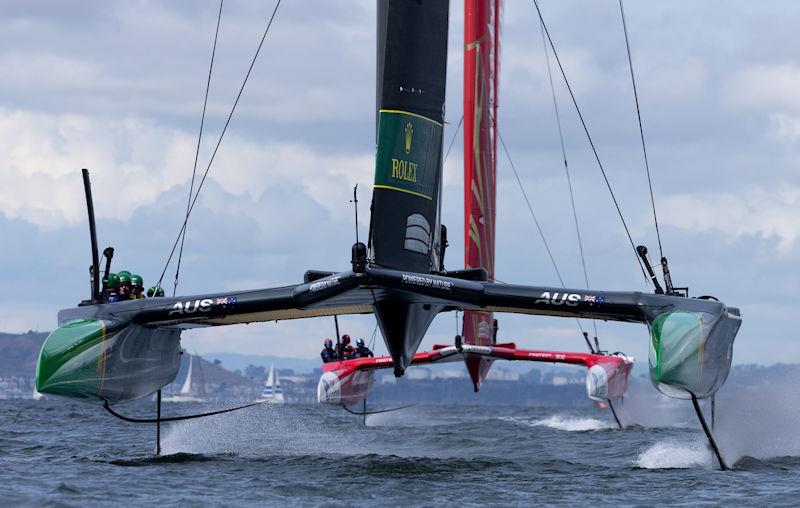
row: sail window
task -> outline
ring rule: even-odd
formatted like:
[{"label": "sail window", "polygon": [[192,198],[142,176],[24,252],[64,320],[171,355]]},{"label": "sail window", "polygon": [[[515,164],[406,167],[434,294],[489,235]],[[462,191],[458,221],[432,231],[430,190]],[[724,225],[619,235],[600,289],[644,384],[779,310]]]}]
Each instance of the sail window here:
[{"label": "sail window", "polygon": [[430,250],[431,227],[429,223],[423,215],[419,214],[413,214],[407,217],[406,223],[404,249],[423,254],[428,254]]}]

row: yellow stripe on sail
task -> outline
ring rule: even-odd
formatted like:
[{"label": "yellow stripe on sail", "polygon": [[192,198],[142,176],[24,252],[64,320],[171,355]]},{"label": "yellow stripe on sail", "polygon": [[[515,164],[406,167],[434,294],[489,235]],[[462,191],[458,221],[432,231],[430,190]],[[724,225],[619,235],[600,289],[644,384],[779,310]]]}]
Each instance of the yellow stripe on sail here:
[{"label": "yellow stripe on sail", "polygon": [[437,121],[425,116],[418,114],[406,111],[400,110],[380,109],[379,111],[380,113],[399,114],[407,115],[419,118],[433,123],[437,125],[442,126],[443,124]]},{"label": "yellow stripe on sail", "polygon": [[424,194],[392,186],[376,184],[372,188],[379,188],[393,190],[402,192],[410,194],[424,198],[432,201],[432,197],[424,195]]}]

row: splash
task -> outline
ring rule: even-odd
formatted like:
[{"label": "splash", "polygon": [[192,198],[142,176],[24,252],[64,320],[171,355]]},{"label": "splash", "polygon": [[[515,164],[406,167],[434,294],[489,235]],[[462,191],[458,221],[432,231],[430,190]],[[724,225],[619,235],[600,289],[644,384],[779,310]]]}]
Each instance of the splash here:
[{"label": "splash", "polygon": [[[265,456],[277,454],[288,455],[311,453],[340,453],[344,447],[337,441],[329,439],[330,433],[339,431],[340,422],[336,420],[330,421],[327,430],[322,422],[324,418],[312,418],[304,412],[282,406],[263,405],[248,410],[178,423],[167,426],[162,438],[162,452],[166,455],[182,453],[198,455],[218,455],[233,454],[239,456]],[[297,440],[296,435],[302,435],[303,439]]]},{"label": "splash", "polygon": [[711,468],[716,466],[705,442],[699,439],[690,441],[673,439],[654,444],[640,454],[635,462],[635,466],[646,469],[666,469],[689,468]]},{"label": "splash", "polygon": [[563,431],[576,432],[581,432],[603,430],[617,428],[615,423],[609,421],[592,418],[568,417],[558,415],[554,415],[545,419],[537,420],[530,423],[531,426],[541,426]]},{"label": "splash", "polygon": [[785,383],[772,383],[766,386],[749,387],[738,390],[733,394],[718,398],[715,435],[725,458],[731,465],[743,457],[750,457],[761,460],[785,457],[800,457],[800,435],[796,429],[800,420],[800,393],[797,389],[797,384],[800,379],[785,379]]}]

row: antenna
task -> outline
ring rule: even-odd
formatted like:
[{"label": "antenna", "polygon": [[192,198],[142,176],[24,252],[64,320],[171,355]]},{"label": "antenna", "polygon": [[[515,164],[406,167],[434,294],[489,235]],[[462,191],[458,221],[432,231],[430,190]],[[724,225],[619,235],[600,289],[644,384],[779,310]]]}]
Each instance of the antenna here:
[{"label": "antenna", "polygon": [[358,184],[356,184],[353,190],[353,199],[349,201],[354,204],[355,220],[355,231],[356,243],[359,243],[358,228],[358,205],[357,192]]},{"label": "antenna", "polygon": [[89,269],[90,273],[91,300],[95,302],[99,301],[100,296],[99,261],[99,257],[96,230],[95,218],[89,173],[88,169],[83,168],[82,172],[87,208],[90,232],[90,236],[92,256],[92,264]]}]

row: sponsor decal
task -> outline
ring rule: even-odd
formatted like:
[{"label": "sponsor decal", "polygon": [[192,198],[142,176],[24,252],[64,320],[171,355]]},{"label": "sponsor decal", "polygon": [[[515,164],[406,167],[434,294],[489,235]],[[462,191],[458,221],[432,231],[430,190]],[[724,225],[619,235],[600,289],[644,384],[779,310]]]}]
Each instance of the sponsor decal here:
[{"label": "sponsor decal", "polygon": [[439,166],[442,125],[431,119],[413,113],[396,110],[380,110],[376,157],[375,180],[375,188],[399,191],[432,200],[434,196]]},{"label": "sponsor decal", "polygon": [[603,304],[605,301],[605,297],[598,295],[583,295],[571,293],[550,292],[544,291],[539,298],[535,300],[535,304],[539,304],[542,303],[552,305],[561,305],[576,306],[581,302],[592,304]]},{"label": "sponsor decal", "polygon": [[402,283],[414,285],[423,287],[427,287],[449,291],[453,288],[453,283],[448,281],[436,279],[429,277],[417,275],[402,274]]},{"label": "sponsor decal", "polygon": [[316,292],[331,288],[339,285],[341,280],[337,277],[333,277],[335,278],[320,281],[313,283],[309,286],[309,292]]},{"label": "sponsor decal", "polygon": [[213,304],[213,300],[209,298],[199,300],[182,302],[178,302],[173,305],[173,310],[169,311],[169,316],[176,314],[180,315],[193,314],[199,311],[202,312],[209,312]]},{"label": "sponsor decal", "polygon": [[543,303],[551,305],[560,305],[577,306],[581,299],[581,295],[577,294],[553,292],[553,293],[545,291],[541,295],[535,302],[535,304]]},{"label": "sponsor decal", "polygon": [[567,358],[564,354],[548,352],[530,352],[527,357],[532,358],[550,360],[564,360]]}]

